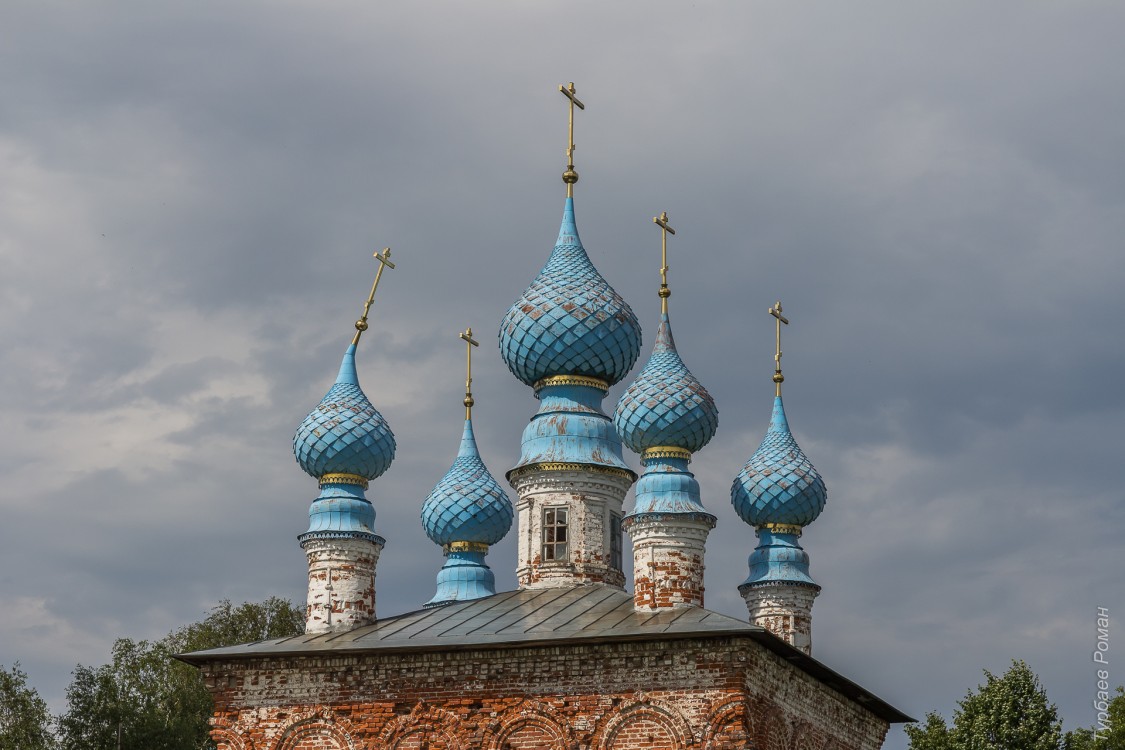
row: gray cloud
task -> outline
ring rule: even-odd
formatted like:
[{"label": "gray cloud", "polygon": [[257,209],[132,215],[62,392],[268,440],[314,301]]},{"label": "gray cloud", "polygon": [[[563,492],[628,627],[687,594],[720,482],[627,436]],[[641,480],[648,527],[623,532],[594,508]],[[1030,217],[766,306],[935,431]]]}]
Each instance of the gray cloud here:
[{"label": "gray cloud", "polygon": [[[398,434],[399,458],[371,490],[387,545],[379,570],[380,611],[408,611],[430,596],[440,557],[416,519],[421,501],[451,462],[458,439],[462,377],[457,331],[471,324],[483,340],[475,375],[477,436],[491,471],[500,476],[518,457],[518,436],[536,403],[493,353],[494,326],[547,258],[561,213],[565,124],[555,84],[574,79],[588,107],[577,123],[578,219],[582,237],[601,271],[632,304],[652,345],[659,266],[651,215],[667,209],[678,231],[671,248],[672,309],[680,351],[721,407],[720,433],[692,464],[720,521],[708,547],[708,606],[743,616],[736,588],[755,540],[727,503],[730,480],[757,445],[768,419],[773,330],[764,310],[780,297],[793,322],[784,335],[787,407],[798,437],[829,483],[829,508],[803,538],[824,591],[816,606],[815,651],[826,662],[917,717],[933,707],[947,713],[981,673],[1027,658],[1072,726],[1087,725],[1094,607],[1122,610],[1122,394],[1123,178],[1121,8],[1104,3],[907,5],[875,1],[856,4],[576,3],[555,6],[259,3],[52,9],[38,3],[9,3],[0,14],[0,169],[0,391],[4,529],[0,590],[18,606],[0,620],[0,664],[18,660],[57,707],[72,664],[104,661],[113,636],[152,637],[198,617],[219,598],[303,597],[304,559],[294,540],[316,488],[288,454],[293,429],[328,388],[371,280],[371,251],[390,244],[400,267],[385,276],[360,353],[361,382]],[[510,538],[488,556],[502,586],[514,586]]]}]

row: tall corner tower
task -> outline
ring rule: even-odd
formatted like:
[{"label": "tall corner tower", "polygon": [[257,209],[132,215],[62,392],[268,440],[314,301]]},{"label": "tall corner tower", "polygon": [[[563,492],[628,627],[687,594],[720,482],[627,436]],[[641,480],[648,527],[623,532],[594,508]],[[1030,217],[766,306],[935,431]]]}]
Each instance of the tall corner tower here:
[{"label": "tall corner tower", "polygon": [[717,519],[702,506],[699,484],[687,467],[693,454],[706,446],[718,428],[718,411],[712,396],[685,365],[676,348],[668,312],[667,255],[667,235],[674,232],[665,213],[653,221],[662,228],[661,315],[653,351],[645,367],[621,397],[614,413],[614,423],[625,445],[640,455],[644,469],[636,485],[634,509],[624,518],[624,528],[633,541],[634,604],[639,611],[704,605],[705,542]]},{"label": "tall corner tower", "polygon": [[623,587],[621,522],[624,496],[636,477],[622,459],[621,442],[610,418],[602,411],[602,401],[610,386],[622,380],[639,357],[641,342],[640,324],[626,302],[603,278],[591,262],[579,238],[574,211],[573,188],[579,177],[573,166],[573,107],[584,109],[572,85],[560,88],[570,101],[570,131],[567,169],[563,174],[567,195],[558,240],[543,269],[505,314],[498,333],[501,356],[514,376],[534,390],[541,406],[524,431],[520,460],[506,475],[519,497],[516,507],[519,534],[517,576],[521,589],[592,583]]},{"label": "tall corner tower", "polygon": [[395,440],[390,427],[361,389],[354,357],[362,334],[368,327],[367,318],[383,269],[392,266],[389,249],[375,256],[381,263],[361,318],[356,323],[356,333],[343,358],[335,384],[298,427],[292,449],[300,467],[319,481],[320,493],[309,508],[309,529],[297,538],[308,559],[308,587],[306,613],[306,634],[343,631],[376,621],[375,583],[376,565],[386,540],[375,533],[375,510],[364,494],[370,480],[380,477],[389,467],[395,455]]},{"label": "tall corner tower", "polygon": [[776,369],[773,377],[776,387],[771,420],[764,439],[734,480],[731,493],[732,503],[741,518],[755,528],[759,543],[749,558],[749,577],[738,587],[749,609],[750,621],[765,628],[805,653],[811,653],[811,608],[821,588],[809,574],[809,557],[799,543],[802,529],[816,519],[825,507],[827,495],[823,480],[797,443],[789,428],[781,395],[782,382],[780,337],[781,325],[786,323],[779,301],[769,311],[777,320]]}]

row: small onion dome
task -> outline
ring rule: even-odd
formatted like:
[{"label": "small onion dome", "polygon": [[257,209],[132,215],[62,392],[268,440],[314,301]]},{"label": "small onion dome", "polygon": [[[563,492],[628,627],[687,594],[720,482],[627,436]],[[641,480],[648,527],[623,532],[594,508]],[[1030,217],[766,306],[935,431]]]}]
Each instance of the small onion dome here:
[{"label": "small onion dome", "polygon": [[636,317],[624,299],[606,282],[590,261],[578,235],[574,217],[573,199],[568,197],[557,244],[544,267],[525,292],[508,310],[500,326],[499,343],[502,357],[513,374],[528,386],[552,375],[584,375],[615,384],[628,373],[639,356],[641,341],[640,327]]},{"label": "small onion dome", "polygon": [[771,524],[806,526],[818,517],[826,504],[826,489],[822,478],[802,451],[793,437],[788,426],[781,397],[776,396],[770,425],[763,442],[736,477],[731,490],[732,503],[736,511],[745,522],[755,527]]},{"label": "small onion dome", "polygon": [[368,399],[359,386],[355,363],[356,344],[352,344],[345,353],[336,382],[315,409],[311,411],[298,428],[294,437],[293,449],[297,461],[304,471],[317,478],[336,473],[359,475],[371,481],[385,472],[393,460],[396,446],[394,437],[389,425]]},{"label": "small onion dome", "polygon": [[638,454],[646,449],[661,446],[679,447],[694,453],[704,447],[715,434],[718,424],[718,412],[713,398],[682,361],[676,349],[667,313],[663,313],[652,355],[639,375],[623,394],[614,412],[614,423],[625,445]]},{"label": "small onion dome", "polygon": [[501,540],[511,527],[514,513],[511,501],[498,483],[488,471],[480,457],[475,441],[471,420],[466,420],[459,452],[450,469],[426,499],[421,514],[424,531],[435,544],[444,545],[454,542],[473,542],[491,545]]}]

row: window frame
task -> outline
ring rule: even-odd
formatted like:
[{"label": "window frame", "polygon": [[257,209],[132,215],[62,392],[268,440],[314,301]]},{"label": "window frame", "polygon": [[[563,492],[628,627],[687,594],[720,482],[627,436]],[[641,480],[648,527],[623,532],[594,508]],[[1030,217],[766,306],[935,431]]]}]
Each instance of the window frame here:
[{"label": "window frame", "polygon": [[569,531],[570,507],[563,505],[545,506],[542,510],[541,545],[541,562],[548,563],[567,562],[569,558]]},{"label": "window frame", "polygon": [[622,528],[623,516],[620,514],[611,512],[610,517],[610,566],[618,570],[623,570],[623,526]]}]

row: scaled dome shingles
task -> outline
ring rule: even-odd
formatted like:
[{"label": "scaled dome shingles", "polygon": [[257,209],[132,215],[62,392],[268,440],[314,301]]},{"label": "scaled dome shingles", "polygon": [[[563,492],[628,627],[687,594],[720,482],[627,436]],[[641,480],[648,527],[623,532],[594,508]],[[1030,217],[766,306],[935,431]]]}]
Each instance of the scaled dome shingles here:
[{"label": "scaled dome shingles", "polygon": [[568,198],[558,242],[542,270],[506,313],[498,333],[501,354],[512,373],[525,384],[532,385],[543,378],[556,375],[580,375],[601,379],[612,385],[624,378],[639,357],[641,340],[639,322],[626,302],[605,280],[591,262],[578,236],[574,221],[572,199]]}]

